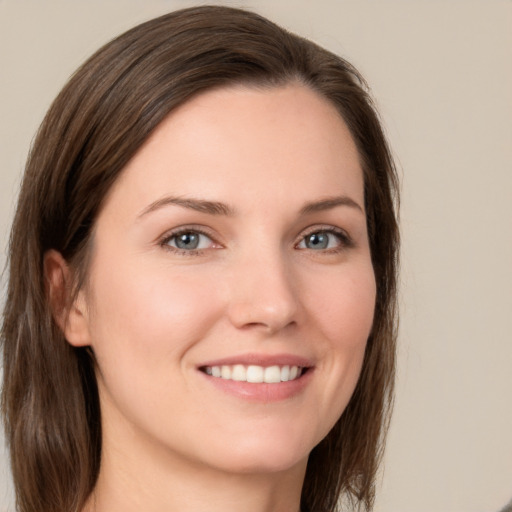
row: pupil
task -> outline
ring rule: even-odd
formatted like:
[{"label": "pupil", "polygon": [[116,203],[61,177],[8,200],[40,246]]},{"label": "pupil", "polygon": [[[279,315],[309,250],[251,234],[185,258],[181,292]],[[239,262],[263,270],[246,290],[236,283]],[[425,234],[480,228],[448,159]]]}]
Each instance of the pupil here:
[{"label": "pupil", "polygon": [[307,244],[309,248],[319,249],[323,249],[327,248],[328,244],[328,237],[326,234],[318,233],[314,233],[308,237]]},{"label": "pupil", "polygon": [[178,236],[176,240],[176,246],[181,249],[196,249],[199,243],[199,238],[198,234],[192,233],[185,233]]}]

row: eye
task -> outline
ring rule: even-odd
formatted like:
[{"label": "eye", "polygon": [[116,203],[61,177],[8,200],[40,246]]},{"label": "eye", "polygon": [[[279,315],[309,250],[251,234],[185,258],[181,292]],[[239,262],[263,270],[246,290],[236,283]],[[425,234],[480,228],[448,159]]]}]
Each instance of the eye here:
[{"label": "eye", "polygon": [[196,230],[187,229],[172,234],[165,239],[162,244],[163,245],[175,250],[186,252],[199,251],[199,250],[211,248],[215,245],[212,239],[207,235]]},{"label": "eye", "polygon": [[350,240],[346,234],[340,231],[333,229],[323,229],[321,230],[313,231],[304,236],[297,246],[300,249],[306,249],[320,251],[340,249],[344,247],[349,247],[351,244]]}]

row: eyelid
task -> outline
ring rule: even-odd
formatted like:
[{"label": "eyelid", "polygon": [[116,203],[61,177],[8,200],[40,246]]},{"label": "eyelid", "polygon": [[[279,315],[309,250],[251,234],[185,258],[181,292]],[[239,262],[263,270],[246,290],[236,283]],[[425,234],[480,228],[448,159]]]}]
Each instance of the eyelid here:
[{"label": "eyelid", "polygon": [[[341,251],[355,246],[355,243],[346,230],[332,225],[315,225],[307,228],[300,234],[295,246],[296,247],[305,240],[306,237],[315,233],[328,233],[336,235],[340,241],[340,246],[334,248],[315,251],[316,252],[332,253]],[[312,250],[307,248],[301,248],[301,250]]]},{"label": "eyelid", "polygon": [[[222,244],[219,243],[216,238],[211,232],[211,230],[203,226],[197,225],[183,225],[165,232],[158,240],[158,244],[163,248],[175,254],[190,256],[198,255],[208,250],[222,248]],[[211,247],[200,249],[189,249],[187,250],[176,247],[170,246],[168,242],[181,234],[185,234],[186,233],[196,233],[205,236],[211,240],[213,247]]]},{"label": "eyelid", "polygon": [[[200,255],[207,250],[223,248],[223,246],[209,228],[199,225],[182,225],[165,232],[158,240],[158,245],[167,250],[173,253],[188,256]],[[339,246],[333,248],[321,250],[316,250],[313,252],[333,253],[342,251],[346,249],[354,247],[355,243],[346,230],[332,225],[317,225],[311,226],[302,231],[294,244],[295,249],[308,236],[315,233],[329,233],[337,236],[340,242]],[[213,246],[201,249],[190,249],[186,250],[171,246],[168,243],[171,239],[185,233],[196,233],[205,236],[211,240]],[[300,250],[314,250],[307,248],[300,248]]]}]

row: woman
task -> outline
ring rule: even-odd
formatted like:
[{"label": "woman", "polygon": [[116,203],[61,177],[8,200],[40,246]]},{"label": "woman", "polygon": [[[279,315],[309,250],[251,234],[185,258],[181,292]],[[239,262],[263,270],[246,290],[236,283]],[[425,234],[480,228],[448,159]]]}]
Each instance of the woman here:
[{"label": "woman", "polygon": [[347,62],[254,14],[224,7],[201,7],[174,12],[138,26],[103,47],[77,71],[54,102],[42,124],[29,157],[11,237],[8,293],[2,333],[4,356],[3,411],[19,511],[214,510],[333,511],[341,498],[370,511],[374,494],[374,481],[389,418],[394,370],[396,264],[398,237],[395,211],[396,177],[390,153],[362,78]]}]

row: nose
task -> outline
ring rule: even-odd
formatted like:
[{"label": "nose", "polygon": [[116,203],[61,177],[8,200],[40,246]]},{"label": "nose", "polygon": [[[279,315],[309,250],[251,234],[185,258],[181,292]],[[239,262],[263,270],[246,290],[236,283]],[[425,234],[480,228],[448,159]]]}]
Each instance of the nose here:
[{"label": "nose", "polygon": [[239,262],[236,270],[231,277],[228,315],[232,324],[239,329],[259,329],[269,334],[275,333],[296,322],[299,306],[297,287],[291,266],[279,255],[272,255],[266,256],[260,253],[251,258]]}]

